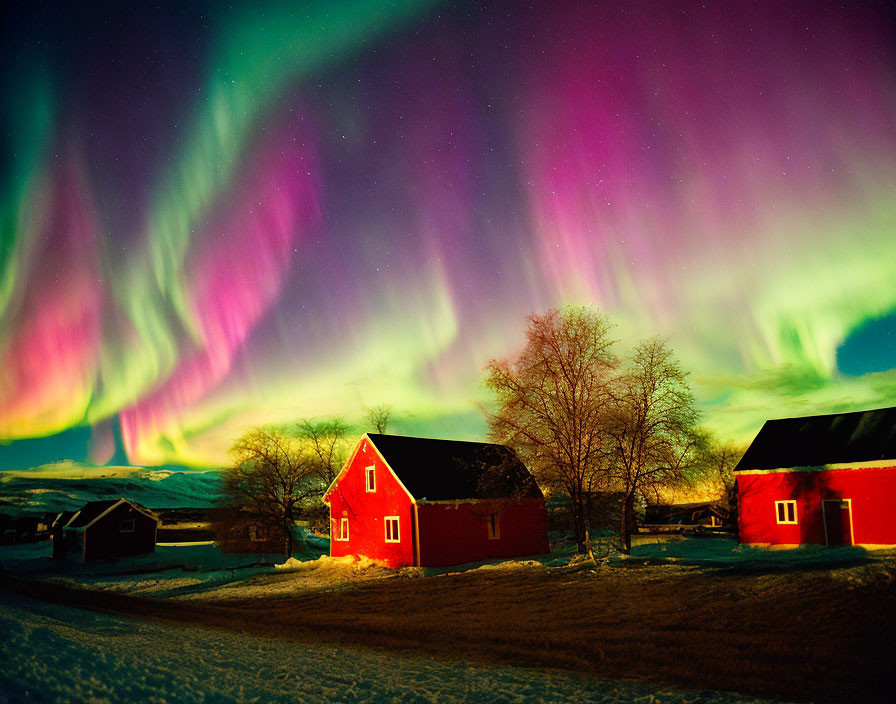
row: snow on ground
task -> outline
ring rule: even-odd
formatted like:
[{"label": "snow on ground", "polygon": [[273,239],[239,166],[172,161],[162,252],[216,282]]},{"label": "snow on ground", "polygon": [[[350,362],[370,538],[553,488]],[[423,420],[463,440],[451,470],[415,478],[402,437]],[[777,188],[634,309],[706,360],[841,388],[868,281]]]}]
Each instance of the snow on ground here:
[{"label": "snow on ground", "polygon": [[310,538],[287,562],[277,555],[238,555],[221,553],[213,543],[158,545],[155,553],[130,558],[81,564],[49,560],[50,542],[0,547],[0,566],[11,573],[102,590],[140,595],[184,599],[245,599],[279,597],[310,590],[340,590],[371,580],[430,577],[472,570],[587,569],[610,570],[627,567],[650,567],[626,578],[646,581],[666,579],[673,573],[720,569],[734,569],[758,573],[757,588],[770,587],[799,569],[825,570],[837,578],[855,585],[882,579],[896,580],[896,549],[867,551],[856,547],[826,548],[807,546],[790,550],[770,550],[739,545],[733,538],[725,536],[635,536],[630,557],[614,553],[594,563],[588,556],[575,556],[573,547],[568,545],[546,556],[489,563],[473,563],[441,568],[415,568],[389,569],[369,559],[329,558],[327,539]]},{"label": "snow on ground", "polygon": [[816,545],[804,545],[800,547],[781,549],[741,545],[735,538],[721,535],[675,535],[669,536],[645,535],[634,538],[630,556],[613,556],[607,562],[620,564],[624,562],[647,564],[660,567],[678,566],[684,569],[728,569],[759,574],[757,586],[787,578],[795,572],[807,570],[822,570],[834,577],[855,585],[881,580],[896,581],[896,547],[869,549],[858,546],[827,547]]},{"label": "snow on ground", "polygon": [[[311,645],[228,632],[174,626],[43,603],[0,591],[0,704],[22,701],[51,702],[280,702],[449,702],[453,701],[526,702],[688,702],[712,704],[753,700],[712,692],[690,692],[596,679],[567,673],[485,666],[316,644]],[[457,566],[438,570],[414,568],[391,570],[370,561],[327,557],[325,540],[306,543],[297,559],[221,554],[213,544],[160,545],[154,555],[82,565],[49,560],[50,543],[0,547],[0,567],[14,574],[107,590],[180,599],[248,599],[295,595],[314,590],[341,590],[367,580],[431,578],[466,570],[593,570],[605,579],[662,580],[683,572],[736,569],[757,573],[750,589],[762,590],[795,577],[795,571],[821,569],[852,584],[883,579],[896,583],[896,552],[848,548],[825,549],[806,547],[784,552],[744,547],[727,537],[635,536],[631,557],[612,554],[596,561],[574,556],[569,545],[543,558]]]},{"label": "snow on ground", "polygon": [[286,596],[311,590],[334,590],[350,588],[354,584],[367,581],[422,576],[423,572],[415,568],[389,569],[367,558],[356,560],[349,556],[336,558],[321,554],[320,558],[300,560],[292,558],[281,564],[275,564],[275,573],[258,574],[248,579],[215,585],[208,585],[208,588],[180,595],[184,598],[207,599],[251,599]]},{"label": "snow on ground", "polygon": [[223,554],[212,542],[158,545],[155,552],[116,560],[93,561],[83,564],[67,560],[57,561],[49,558],[52,548],[50,540],[37,543],[0,547],[0,566],[8,572],[30,578],[43,579],[102,590],[109,590],[140,595],[169,596],[212,589],[221,584],[239,582],[255,575],[274,573],[274,563],[281,557],[268,555]]},{"label": "snow on ground", "polygon": [[496,570],[500,571],[515,570],[530,568],[543,568],[544,566],[542,562],[533,559],[531,560],[511,560],[495,563],[489,563],[473,568],[476,571],[483,571]]},{"label": "snow on ground", "polygon": [[268,639],[231,632],[179,627],[40,602],[0,590],[0,703],[41,702],[111,704],[119,702],[144,702],[151,704],[210,702],[221,704],[232,702],[396,702],[584,702],[672,704],[721,704],[768,701],[712,692],[687,692],[635,683],[609,681],[555,671],[483,666],[389,653]]}]

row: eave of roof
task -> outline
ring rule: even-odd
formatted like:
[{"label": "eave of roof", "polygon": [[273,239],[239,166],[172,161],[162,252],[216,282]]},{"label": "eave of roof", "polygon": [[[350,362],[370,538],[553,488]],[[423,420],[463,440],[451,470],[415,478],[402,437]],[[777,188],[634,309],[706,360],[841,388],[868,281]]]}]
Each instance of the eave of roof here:
[{"label": "eave of roof", "polygon": [[86,530],[117,507],[123,504],[128,504],[135,510],[158,523],[159,519],[149,511],[141,507],[126,499],[121,498],[110,505],[97,515],[83,525],[72,525],[78,518],[82,511],[76,512],[64,527],[74,530]]},{"label": "eave of roof", "polygon": [[879,469],[896,469],[896,458],[863,462],[855,462],[833,463],[822,465],[814,465],[760,469],[734,469],[736,473],[743,475],[803,472],[817,472],[847,470],[855,471]]}]

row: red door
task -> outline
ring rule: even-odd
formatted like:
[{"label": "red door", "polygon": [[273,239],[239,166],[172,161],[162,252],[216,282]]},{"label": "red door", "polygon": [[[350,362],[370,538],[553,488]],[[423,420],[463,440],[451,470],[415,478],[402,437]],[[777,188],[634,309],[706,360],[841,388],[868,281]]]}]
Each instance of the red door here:
[{"label": "red door", "polygon": [[822,504],[826,543],[829,546],[852,545],[851,514],[851,501],[838,499],[836,500],[823,500]]}]

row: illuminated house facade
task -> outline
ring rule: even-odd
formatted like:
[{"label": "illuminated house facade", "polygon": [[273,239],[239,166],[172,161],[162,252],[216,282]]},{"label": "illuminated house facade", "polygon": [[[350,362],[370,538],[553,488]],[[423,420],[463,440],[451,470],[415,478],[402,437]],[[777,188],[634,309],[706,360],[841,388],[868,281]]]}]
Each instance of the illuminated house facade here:
[{"label": "illuminated house facade", "polygon": [[740,541],[745,544],[792,545],[806,544],[875,546],[896,544],[896,520],[893,510],[896,505],[896,407],[868,411],[767,421],[735,469],[738,495],[738,518]]},{"label": "illuminated house facade", "polygon": [[547,520],[544,498],[533,477],[511,449],[498,445],[367,433],[359,442],[348,462],[324,494],[324,501],[330,508],[331,556],[368,556],[391,567],[448,565],[489,559],[548,553]]}]

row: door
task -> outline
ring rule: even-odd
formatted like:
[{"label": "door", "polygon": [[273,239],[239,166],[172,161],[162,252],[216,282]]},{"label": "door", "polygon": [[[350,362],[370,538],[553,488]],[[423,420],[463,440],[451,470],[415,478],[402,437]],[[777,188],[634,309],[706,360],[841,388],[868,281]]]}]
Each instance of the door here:
[{"label": "door", "polygon": [[853,545],[852,536],[851,499],[837,499],[835,500],[822,500],[826,545],[830,546]]}]

